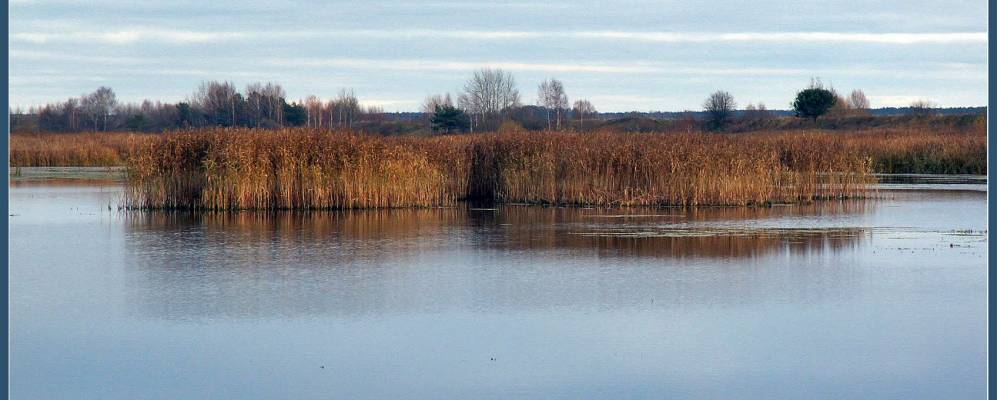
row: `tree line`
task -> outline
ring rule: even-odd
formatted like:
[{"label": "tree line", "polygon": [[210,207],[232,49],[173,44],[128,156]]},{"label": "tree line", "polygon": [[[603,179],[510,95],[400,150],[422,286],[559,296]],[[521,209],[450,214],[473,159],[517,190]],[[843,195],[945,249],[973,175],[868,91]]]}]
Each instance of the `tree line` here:
[{"label": "tree line", "polygon": [[130,130],[150,132],[181,128],[212,127],[240,127],[273,128],[304,126],[339,128],[352,128],[357,122],[378,119],[384,114],[380,108],[362,106],[352,90],[344,89],[334,98],[324,102],[311,95],[303,101],[289,102],[282,86],[272,82],[250,84],[240,93],[232,82],[205,81],[186,100],[175,103],[154,102],[146,100],[139,104],[119,103],[112,88],[101,87],[90,93],[61,102],[51,103],[24,112],[17,110],[11,110],[11,131],[33,130],[55,132]]},{"label": "tree line", "polygon": [[[184,101],[171,104],[146,100],[139,104],[119,103],[113,90],[103,86],[91,93],[25,111],[11,110],[11,131],[44,131],[57,132],[126,130],[150,132],[181,128],[212,127],[249,127],[270,129],[301,126],[336,129],[363,129],[387,133],[403,133],[421,129],[409,122],[391,121],[381,108],[362,105],[352,89],[343,89],[334,97],[325,101],[313,95],[289,104],[285,90],[277,82],[250,83],[241,93],[232,82],[205,81]],[[560,80],[550,78],[538,83],[535,103],[524,105],[515,79],[511,73],[498,69],[483,68],[474,72],[460,92],[429,95],[423,102],[420,110],[423,116],[416,124],[442,134],[496,131],[505,125],[528,130],[584,130],[599,120],[599,113],[590,101],[581,98],[570,102],[565,86]],[[833,87],[825,87],[819,79],[812,79],[810,85],[799,91],[790,106],[797,117],[815,120],[824,115],[843,116],[868,114],[870,104],[863,91],[856,88],[847,96],[840,95]],[[698,117],[687,112],[688,125],[712,131],[724,131],[736,120],[759,123],[776,118],[763,103],[749,103],[740,111],[733,95],[720,89],[708,96]],[[935,105],[921,100],[910,106],[911,113],[931,113]]]}]

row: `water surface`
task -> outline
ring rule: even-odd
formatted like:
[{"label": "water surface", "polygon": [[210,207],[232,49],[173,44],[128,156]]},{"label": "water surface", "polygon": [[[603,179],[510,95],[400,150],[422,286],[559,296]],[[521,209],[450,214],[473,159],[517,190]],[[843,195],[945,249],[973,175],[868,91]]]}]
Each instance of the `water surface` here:
[{"label": "water surface", "polygon": [[11,397],[20,399],[329,398],[727,398],[983,398],[985,394],[986,250],[985,191],[883,191],[881,199],[765,208],[637,209],[593,209],[514,206],[306,213],[149,213],[116,211],[120,185],[15,184],[10,194]]}]

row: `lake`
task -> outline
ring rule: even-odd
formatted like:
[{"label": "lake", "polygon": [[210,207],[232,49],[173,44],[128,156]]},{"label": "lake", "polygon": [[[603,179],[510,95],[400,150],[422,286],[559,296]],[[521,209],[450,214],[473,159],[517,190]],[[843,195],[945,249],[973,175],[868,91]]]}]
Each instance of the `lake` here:
[{"label": "lake", "polygon": [[922,188],[905,180],[885,186],[876,199],[761,208],[660,208],[600,209],[517,206],[295,213],[178,213],[117,211],[123,188],[116,183],[26,182],[10,186],[10,396],[16,399],[334,398],[485,399],[668,398],[985,398],[986,390],[987,235],[985,186],[934,182]]}]

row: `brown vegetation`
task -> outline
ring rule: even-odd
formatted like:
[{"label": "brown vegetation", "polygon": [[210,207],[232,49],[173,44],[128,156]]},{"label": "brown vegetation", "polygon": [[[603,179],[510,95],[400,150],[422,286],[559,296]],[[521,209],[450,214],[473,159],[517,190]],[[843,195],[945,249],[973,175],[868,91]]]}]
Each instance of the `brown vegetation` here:
[{"label": "brown vegetation", "polygon": [[153,135],[129,133],[88,133],[66,134],[44,133],[40,134],[15,134],[10,136],[10,167],[55,167],[76,166],[80,167],[123,166],[140,143],[154,139]]},{"label": "brown vegetation", "polygon": [[326,209],[449,205],[467,199],[550,204],[637,205],[740,205],[806,201],[858,195],[872,173],[986,173],[986,139],[984,122],[955,125],[864,129],[851,132],[789,130],[740,134],[667,133],[535,133],[511,126],[496,134],[386,137],[309,129],[262,130],[246,129],[207,129],[155,135],[112,133],[12,135],[11,142],[11,166],[96,166],[129,165],[130,178],[129,206],[145,208],[197,209]]},{"label": "brown vegetation", "polygon": [[509,133],[425,138],[386,138],[309,130],[255,131],[242,129],[177,133],[146,143],[131,161],[131,189],[129,203],[132,207],[180,209],[322,209],[451,205],[460,200],[471,199],[548,204],[591,205],[737,205],[808,201],[857,195],[870,179],[871,161],[855,153],[831,136],[819,134],[722,136],[699,134],[654,135],[646,134]]}]

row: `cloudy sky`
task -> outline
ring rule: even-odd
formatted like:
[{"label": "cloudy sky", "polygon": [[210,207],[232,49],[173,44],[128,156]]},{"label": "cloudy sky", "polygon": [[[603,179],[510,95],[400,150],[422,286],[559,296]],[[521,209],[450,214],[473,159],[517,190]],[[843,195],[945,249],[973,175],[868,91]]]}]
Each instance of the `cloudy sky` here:
[{"label": "cloudy sky", "polygon": [[943,106],[984,106],[987,96],[987,1],[960,1],[709,1],[505,1],[474,4],[457,1],[392,2],[160,1],[11,0],[10,7],[10,92],[12,105],[29,106],[79,95],[102,85],[112,87],[125,102],[148,98],[174,102],[186,98],[203,79],[230,80],[241,88],[251,81],[278,81],[293,100],[312,94],[328,99],[344,87],[353,88],[364,103],[383,106],[388,111],[415,111],[427,94],[458,91],[474,69],[490,66],[513,71],[525,103],[535,103],[537,82],[549,76],[563,80],[571,100],[587,97],[601,111],[699,109],[704,98],[715,89],[729,90],[742,105],[761,101],[771,108],[785,109],[796,91],[815,75],[842,92],[861,87],[875,106],[904,106],[916,99],[926,99]]}]

